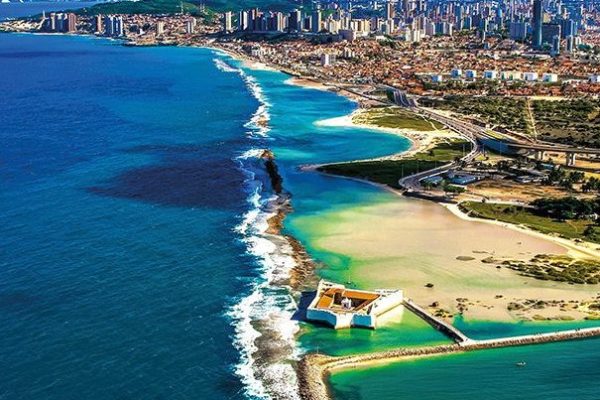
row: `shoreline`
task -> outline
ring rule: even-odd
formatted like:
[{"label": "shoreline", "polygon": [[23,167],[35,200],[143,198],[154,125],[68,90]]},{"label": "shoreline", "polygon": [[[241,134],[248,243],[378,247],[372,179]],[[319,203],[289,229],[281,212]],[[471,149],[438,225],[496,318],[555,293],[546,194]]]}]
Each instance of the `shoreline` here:
[{"label": "shoreline", "polygon": [[[279,209],[276,214],[269,218],[269,228],[274,231],[265,233],[277,235],[286,239],[295,252],[293,252],[297,265],[299,260],[307,263],[311,262],[314,268],[314,261],[310,257],[300,242],[294,238],[288,235],[282,235],[281,230],[285,217],[292,211],[291,205],[289,209]],[[551,236],[530,230],[526,230],[515,225],[496,221],[498,225],[508,228],[513,228],[528,234],[534,234],[546,240],[554,241],[561,238],[555,238]],[[353,180],[373,185],[401,196],[401,192],[386,185],[379,184],[363,179],[357,178],[343,177],[331,174],[326,174],[338,178],[354,179]],[[222,48],[207,46],[172,46],[175,47],[201,47],[221,51],[234,58],[238,58],[239,55],[234,56]],[[469,217],[464,214],[465,220],[472,221],[494,223],[494,221]],[[379,130],[370,125],[358,124],[351,123],[353,127],[366,128],[366,129]],[[452,209],[443,204],[438,202],[441,205],[453,213]],[[379,128],[383,131],[393,130],[393,128]],[[315,271],[309,271],[308,263],[306,266],[308,275]],[[398,153],[408,157],[407,152]],[[563,243],[558,243],[564,247],[568,247]],[[302,273],[299,273],[299,281],[302,277]],[[314,87],[306,86],[302,86],[305,87],[315,89]],[[335,94],[343,95],[336,91]],[[413,142],[413,147],[418,145]],[[299,389],[302,391],[302,384]],[[461,218],[461,216],[454,214],[458,217]],[[386,159],[384,157],[377,159]],[[96,36],[91,35],[92,38]],[[285,73],[285,71],[279,71]]]},{"label": "shoreline", "polygon": [[460,209],[459,204],[438,203],[457,217],[463,220],[471,222],[480,222],[490,224],[512,230],[555,243],[567,249],[574,258],[600,258],[599,244],[584,241],[577,243],[570,239],[558,237],[543,233],[523,226],[501,221],[482,218],[471,217]]}]

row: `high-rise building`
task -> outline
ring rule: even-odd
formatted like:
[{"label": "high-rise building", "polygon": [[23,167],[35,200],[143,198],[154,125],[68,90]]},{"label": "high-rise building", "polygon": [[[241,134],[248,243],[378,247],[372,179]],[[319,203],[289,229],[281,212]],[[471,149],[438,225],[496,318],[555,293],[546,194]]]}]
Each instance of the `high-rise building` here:
[{"label": "high-rise building", "polygon": [[542,45],[546,43],[551,44],[553,43],[553,40],[554,36],[559,36],[560,39],[561,35],[561,26],[558,24],[543,24],[542,27]]},{"label": "high-rise building", "polygon": [[529,24],[526,22],[511,22],[510,27],[510,38],[513,40],[520,41],[524,41],[527,35],[527,33],[529,29]]},{"label": "high-rise building", "polygon": [[302,20],[302,16],[301,11],[300,11],[296,9],[292,11],[291,11],[288,17],[288,29],[291,31],[296,31],[298,32],[302,30],[301,22]]},{"label": "high-rise building", "polygon": [[560,52],[560,43],[561,43],[560,39],[560,35],[555,35],[552,39],[552,53],[555,54],[559,54]]},{"label": "high-rise building", "polygon": [[240,11],[238,15],[238,30],[243,31],[247,30],[249,26],[249,13],[246,11]]},{"label": "high-rise building", "polygon": [[104,33],[106,36],[115,37],[123,36],[124,34],[123,20],[121,16],[106,16],[104,19]]},{"label": "high-rise building", "polygon": [[50,13],[50,16],[48,24],[48,29],[51,31],[56,31],[56,14],[54,13]]},{"label": "high-rise building", "polygon": [[411,1],[409,0],[402,0],[402,9],[405,16],[407,16],[411,13],[412,5]]},{"label": "high-rise building", "polygon": [[394,11],[394,6],[391,0],[388,0],[386,4],[385,12],[385,16],[384,17],[386,20],[394,18],[395,10]]},{"label": "high-rise building", "polygon": [[566,48],[567,52],[573,52],[575,49],[575,40],[574,36],[567,36],[566,41]]},{"label": "high-rise building", "polygon": [[321,31],[322,17],[322,15],[321,10],[317,9],[317,10],[313,11],[311,24],[312,32],[317,33]]},{"label": "high-rise building", "polygon": [[101,34],[102,32],[102,28],[103,24],[102,21],[102,17],[99,13],[98,15],[96,15],[94,20],[95,22],[95,27],[94,27],[96,35],[97,34]]},{"label": "high-rise building", "polygon": [[224,20],[223,24],[224,32],[228,33],[233,31],[233,16],[232,12],[229,11],[224,13]]},{"label": "high-rise building", "polygon": [[157,36],[163,35],[164,33],[164,28],[165,24],[164,21],[158,21],[156,27],[156,32]]},{"label": "high-rise building", "polygon": [[76,27],[77,23],[77,19],[75,14],[73,13],[69,13],[67,16],[66,27],[66,31],[69,32],[75,32],[77,28]]},{"label": "high-rise building", "polygon": [[532,42],[532,46],[537,49],[541,48],[543,43],[542,40],[542,33],[543,13],[542,0],[533,0],[532,30],[533,30]]},{"label": "high-rise building", "polygon": [[190,35],[194,33],[195,31],[196,23],[196,19],[194,18],[190,18],[192,19],[187,20],[185,26],[185,28],[186,34]]}]

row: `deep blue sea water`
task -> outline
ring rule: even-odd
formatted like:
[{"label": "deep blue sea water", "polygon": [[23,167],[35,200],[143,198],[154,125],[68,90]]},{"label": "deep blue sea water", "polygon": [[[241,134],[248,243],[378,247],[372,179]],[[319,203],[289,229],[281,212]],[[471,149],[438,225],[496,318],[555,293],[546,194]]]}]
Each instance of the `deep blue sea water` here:
[{"label": "deep blue sea water", "polygon": [[241,398],[242,384],[231,372],[240,355],[232,345],[233,327],[223,312],[259,273],[233,230],[246,208],[245,177],[234,158],[251,146],[243,126],[258,106],[237,75],[224,74],[215,67],[209,50],[165,48],[130,49],[109,41],[72,37],[18,35],[1,35],[0,42],[2,109],[0,116],[0,238],[0,398],[5,399],[142,399]]},{"label": "deep blue sea water", "polygon": [[[284,74],[267,71],[242,71],[234,60],[206,49],[176,48],[128,48],[104,39],[50,35],[0,35],[2,111],[0,115],[0,239],[0,399],[199,399],[227,399],[262,396],[270,383],[294,397],[284,374],[289,365],[261,366],[252,351],[259,324],[294,335],[296,323],[289,320],[294,305],[285,287],[271,285],[271,278],[289,268],[289,258],[259,234],[265,218],[260,212],[270,194],[260,163],[254,156],[262,149],[274,148],[287,186],[300,210],[331,187],[331,178],[299,174],[298,167],[303,163],[382,155],[405,149],[409,143],[403,138],[354,129],[317,127],[313,121],[347,114],[356,106],[337,95],[290,86]],[[340,180],[340,202],[357,200],[345,181]],[[270,120],[267,130],[250,121],[261,116]],[[215,63],[215,59],[226,60],[230,67]]]}]

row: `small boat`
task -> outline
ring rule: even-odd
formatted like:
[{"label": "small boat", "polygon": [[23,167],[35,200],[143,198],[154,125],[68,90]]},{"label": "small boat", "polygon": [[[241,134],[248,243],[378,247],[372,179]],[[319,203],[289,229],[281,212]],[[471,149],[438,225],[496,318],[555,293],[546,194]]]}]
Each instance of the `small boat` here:
[{"label": "small boat", "polygon": [[519,367],[525,367],[527,365],[526,362],[522,361],[521,362],[517,362],[515,365]]}]

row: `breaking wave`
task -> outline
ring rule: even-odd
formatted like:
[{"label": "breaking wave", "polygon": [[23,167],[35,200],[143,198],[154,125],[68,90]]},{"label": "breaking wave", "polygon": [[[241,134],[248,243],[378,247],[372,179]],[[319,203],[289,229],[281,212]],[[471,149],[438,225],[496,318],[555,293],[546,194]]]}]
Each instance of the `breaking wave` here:
[{"label": "breaking wave", "polygon": [[[270,190],[269,178],[264,167],[263,148],[252,148],[235,158],[245,176],[244,186],[247,192],[248,209],[242,216],[236,230],[249,253],[259,262],[260,277],[249,284],[250,294],[237,299],[227,314],[234,326],[234,344],[240,353],[240,360],[234,370],[243,382],[246,396],[250,398],[299,400],[296,374],[291,362],[300,356],[295,337],[299,327],[292,317],[296,309],[296,304],[287,283],[291,270],[295,265],[292,248],[284,237],[268,233],[269,219],[277,214],[280,198]],[[259,101],[259,106],[246,125],[248,138],[259,139],[268,138],[269,102],[255,78],[219,59],[216,66],[223,71],[239,73],[251,93]]]}]

